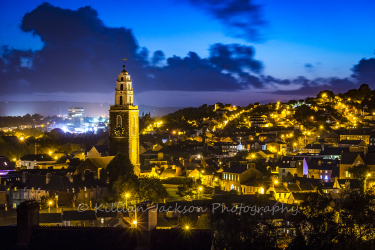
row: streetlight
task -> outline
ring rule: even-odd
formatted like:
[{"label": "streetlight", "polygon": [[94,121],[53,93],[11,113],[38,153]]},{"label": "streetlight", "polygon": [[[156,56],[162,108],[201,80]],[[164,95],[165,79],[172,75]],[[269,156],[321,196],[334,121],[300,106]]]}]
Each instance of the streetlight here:
[{"label": "streetlight", "polygon": [[49,208],[48,209],[50,214],[50,208],[53,203],[51,199],[50,201],[48,201]]},{"label": "streetlight", "polygon": [[127,208],[127,200],[129,196],[129,193],[127,193],[125,194],[126,200],[126,210]]},{"label": "streetlight", "polygon": [[58,208],[58,195],[55,195],[56,203],[56,208]]},{"label": "streetlight", "polygon": [[199,195],[200,191],[203,191],[201,190],[203,189],[201,185],[198,189],[198,201],[199,199]]}]

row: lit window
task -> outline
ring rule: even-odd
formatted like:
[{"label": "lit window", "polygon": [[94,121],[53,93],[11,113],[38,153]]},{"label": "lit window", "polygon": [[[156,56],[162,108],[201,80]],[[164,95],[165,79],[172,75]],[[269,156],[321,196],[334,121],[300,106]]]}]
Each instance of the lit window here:
[{"label": "lit window", "polygon": [[322,179],[322,175],[320,175],[320,179]]},{"label": "lit window", "polygon": [[325,175],[324,179],[327,180],[328,180],[328,175]]}]

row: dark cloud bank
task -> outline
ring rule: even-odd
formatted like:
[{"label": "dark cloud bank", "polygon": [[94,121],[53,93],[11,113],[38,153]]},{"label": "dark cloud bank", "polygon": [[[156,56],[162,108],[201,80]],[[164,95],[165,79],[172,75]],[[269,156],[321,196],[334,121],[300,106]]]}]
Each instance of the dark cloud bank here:
[{"label": "dark cloud bank", "polygon": [[[12,49],[3,45],[0,60],[0,81],[3,88],[0,95],[19,93],[47,93],[60,92],[73,93],[78,92],[109,93],[113,91],[115,77],[121,69],[121,58],[127,58],[130,72],[136,84],[137,92],[153,90],[208,91],[236,91],[251,88],[264,88],[270,84],[279,84],[283,85],[298,84],[302,88],[292,91],[277,91],[278,94],[312,95],[323,89],[328,89],[339,92],[356,87],[363,83],[373,84],[375,77],[375,59],[363,59],[353,67],[353,74],[350,79],[327,78],[310,81],[302,77],[292,80],[283,80],[261,75],[263,67],[262,62],[254,59],[255,51],[253,47],[236,44],[214,44],[209,48],[210,54],[208,58],[200,58],[196,52],[189,52],[187,56],[183,58],[175,56],[166,59],[162,51],[156,51],[150,56],[146,48],[140,47],[130,29],[106,27],[98,17],[97,12],[90,7],[81,8],[76,11],[54,7],[48,3],[44,3],[23,17],[21,28],[24,32],[30,32],[41,37],[45,47],[39,51],[27,51]],[[221,1],[221,5],[215,5],[215,1],[200,1],[190,0],[193,4],[206,10],[215,17],[225,22],[227,26],[234,29],[238,36],[246,37],[250,40],[257,39],[259,27],[264,24],[260,17],[259,7],[243,1]],[[249,14],[249,25],[232,16],[241,16]]]}]

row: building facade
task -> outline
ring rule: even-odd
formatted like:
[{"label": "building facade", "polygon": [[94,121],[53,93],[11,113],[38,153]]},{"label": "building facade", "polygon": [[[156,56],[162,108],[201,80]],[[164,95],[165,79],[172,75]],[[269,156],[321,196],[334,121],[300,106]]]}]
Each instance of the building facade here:
[{"label": "building facade", "polygon": [[110,105],[109,116],[109,125],[110,147],[110,154],[115,155],[119,152],[129,156],[130,161],[135,166],[134,171],[137,176],[140,172],[139,149],[139,113],[138,106],[133,106],[133,93],[132,82],[130,76],[126,70],[124,65],[122,70],[118,76],[115,92],[115,105]]}]

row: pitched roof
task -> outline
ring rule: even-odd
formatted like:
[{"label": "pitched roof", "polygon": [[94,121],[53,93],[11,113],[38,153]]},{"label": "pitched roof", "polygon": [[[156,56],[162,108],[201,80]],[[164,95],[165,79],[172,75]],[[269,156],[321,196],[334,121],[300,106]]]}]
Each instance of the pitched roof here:
[{"label": "pitched roof", "polygon": [[347,149],[347,148],[330,147],[325,147],[323,151],[320,152],[320,155],[340,155],[345,151],[346,153]]},{"label": "pitched roof", "polygon": [[307,182],[301,182],[299,185],[299,186],[302,192],[303,191],[314,191],[315,189],[313,185],[311,183]]},{"label": "pitched roof", "polygon": [[157,219],[157,227],[162,228],[171,228],[172,226],[172,224],[167,221],[164,217],[165,216],[158,216]]},{"label": "pitched roof", "polygon": [[303,201],[307,199],[307,197],[311,195],[311,193],[296,193],[292,192],[293,198],[296,200],[301,200]]},{"label": "pitched roof", "polygon": [[358,156],[360,156],[362,160],[361,154],[357,152],[344,152],[341,157],[341,161],[340,164],[355,164],[354,162]]},{"label": "pitched roof", "polygon": [[320,144],[310,144],[306,145],[305,149],[322,149],[322,145]]},{"label": "pitched roof", "polygon": [[174,169],[165,169],[160,176],[161,177],[163,178],[164,176],[164,178],[169,177],[175,177],[176,175],[176,170]]},{"label": "pitched roof", "polygon": [[25,161],[54,161],[54,159],[50,156],[47,154],[27,154],[29,155],[25,155],[20,158],[20,160]]},{"label": "pitched roof", "polygon": [[223,173],[231,173],[240,174],[246,171],[247,170],[247,166],[243,165],[238,165],[231,167],[224,170]]},{"label": "pitched roof", "polygon": [[300,187],[295,183],[289,183],[287,187],[290,192],[298,192],[302,191]]},{"label": "pitched roof", "polygon": [[42,223],[61,223],[63,222],[61,213],[39,213],[39,222]]},{"label": "pitched roof", "polygon": [[91,220],[96,220],[97,218],[94,210],[89,210],[85,211],[63,211],[63,216],[62,214],[63,221],[72,221]]},{"label": "pitched roof", "polygon": [[363,140],[342,140],[337,144],[343,144],[356,145],[360,144],[362,141]]},{"label": "pitched roof", "polygon": [[247,186],[260,187],[262,186],[257,180],[255,176],[243,182],[241,182],[241,185]]},{"label": "pitched roof", "polygon": [[289,193],[288,189],[282,184],[278,184],[280,185],[275,185],[274,188],[276,193]]}]

